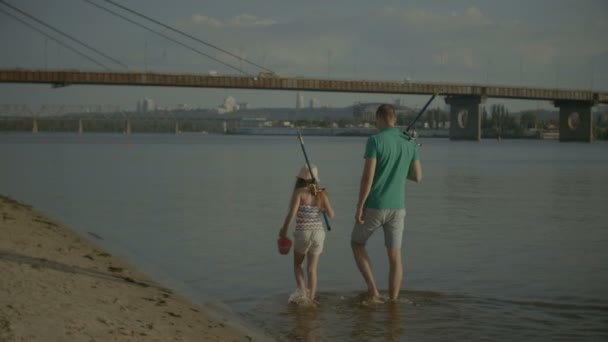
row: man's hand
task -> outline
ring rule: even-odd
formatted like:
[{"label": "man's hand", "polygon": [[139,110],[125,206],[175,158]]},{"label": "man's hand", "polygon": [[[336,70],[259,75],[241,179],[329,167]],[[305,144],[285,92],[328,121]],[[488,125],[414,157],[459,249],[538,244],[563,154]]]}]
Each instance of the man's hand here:
[{"label": "man's hand", "polygon": [[356,213],[355,215],[355,219],[356,223],[361,224],[365,223],[364,222],[363,217],[363,207],[357,207]]}]

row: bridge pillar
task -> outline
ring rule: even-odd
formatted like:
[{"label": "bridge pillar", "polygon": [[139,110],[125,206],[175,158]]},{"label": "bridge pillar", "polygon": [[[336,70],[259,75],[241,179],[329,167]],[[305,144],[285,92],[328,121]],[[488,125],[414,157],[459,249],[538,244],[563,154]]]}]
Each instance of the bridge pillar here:
[{"label": "bridge pillar", "polygon": [[481,123],[483,108],[481,105],[485,100],[485,98],[478,96],[450,96],[445,98],[445,103],[450,105],[450,132],[449,134],[450,140],[472,140],[481,141]]},{"label": "bridge pillar", "polygon": [[33,122],[32,129],[32,133],[36,134],[37,132],[38,134],[38,126],[37,121],[34,117]]},{"label": "bridge pillar", "polygon": [[124,134],[131,134],[131,125],[130,120],[126,120],[125,129]]},{"label": "bridge pillar", "polygon": [[554,105],[559,108],[559,141],[564,142],[593,142],[592,123],[592,118],[591,107],[593,106],[593,102],[583,101],[574,101],[562,100],[560,101],[554,101]]},{"label": "bridge pillar", "polygon": [[83,126],[82,119],[79,119],[79,121],[78,134],[82,134],[83,132]]}]

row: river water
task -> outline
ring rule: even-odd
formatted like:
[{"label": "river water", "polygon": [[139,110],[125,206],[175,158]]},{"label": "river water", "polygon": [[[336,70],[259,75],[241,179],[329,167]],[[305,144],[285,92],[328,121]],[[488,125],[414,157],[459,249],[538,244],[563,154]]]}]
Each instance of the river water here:
[{"label": "river water", "polygon": [[[164,284],[198,302],[229,312],[280,341],[443,341],[466,340],[505,341],[591,341],[608,340],[608,142],[586,144],[515,140],[468,142],[451,142],[446,139],[423,139],[420,151],[424,177],[422,183],[409,183],[403,253],[405,271],[400,303],[366,304],[358,296],[366,288],[353,260],[349,241],[362,166],[365,137],[304,137],[310,159],[318,165],[322,185],[328,189],[336,213],[319,263],[318,308],[291,306],[286,301],[295,288],[291,257],[277,254],[276,237],[287,210],[294,179],[304,160],[296,137],[138,134],[4,134],[0,136],[0,192],[27,203],[72,227],[87,238],[102,237],[97,242]],[[386,293],[388,269],[381,233],[371,238],[368,248],[379,287]]]}]

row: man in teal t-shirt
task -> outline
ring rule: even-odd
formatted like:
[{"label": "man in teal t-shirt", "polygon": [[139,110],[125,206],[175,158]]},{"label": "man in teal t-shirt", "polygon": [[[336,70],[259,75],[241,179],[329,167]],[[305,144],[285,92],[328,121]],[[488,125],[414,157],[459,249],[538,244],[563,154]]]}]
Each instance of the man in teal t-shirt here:
[{"label": "man in teal t-shirt", "polygon": [[379,228],[383,228],[390,268],[389,277],[389,296],[391,300],[396,300],[399,294],[403,273],[401,254],[401,249],[405,215],[405,184],[407,179],[418,182],[422,179],[422,173],[416,143],[396,127],[396,116],[394,106],[384,104],[378,108],[376,114],[376,127],[381,131],[368,139],[364,156],[365,162],[360,185],[359,198],[355,217],[356,222],[351,235],[351,244],[357,265],[367,284],[370,297],[378,297],[379,293],[377,289],[365,245],[369,237]]}]

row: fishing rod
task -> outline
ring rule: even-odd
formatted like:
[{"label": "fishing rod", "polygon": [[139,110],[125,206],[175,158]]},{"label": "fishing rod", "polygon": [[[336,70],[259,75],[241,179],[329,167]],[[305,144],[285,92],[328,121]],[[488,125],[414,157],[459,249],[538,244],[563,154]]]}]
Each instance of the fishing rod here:
[{"label": "fishing rod", "polygon": [[[298,128],[297,134],[298,132],[298,137],[302,151],[304,155],[307,167],[311,176],[313,184],[316,186],[317,185],[317,181],[314,175],[307,155],[303,140],[302,135],[299,129]],[[327,228],[329,232],[331,229],[328,218],[324,210],[322,212]]]},{"label": "fishing rod", "polygon": [[414,125],[415,123],[421,116],[425,111],[430,104],[439,93],[437,92],[438,93],[434,93],[424,106],[417,115],[412,122],[408,125],[406,129],[403,133],[409,137],[415,140],[415,138],[411,132],[410,134],[410,130]]}]

